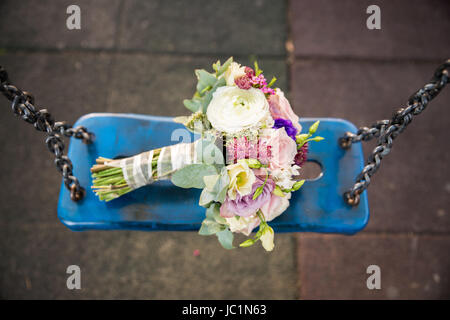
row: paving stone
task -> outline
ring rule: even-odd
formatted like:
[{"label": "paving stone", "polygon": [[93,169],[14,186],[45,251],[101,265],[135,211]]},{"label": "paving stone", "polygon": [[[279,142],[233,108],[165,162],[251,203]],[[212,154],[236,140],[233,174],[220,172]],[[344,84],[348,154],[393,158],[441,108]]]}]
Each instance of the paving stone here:
[{"label": "paving stone", "polygon": [[[212,70],[211,65],[219,58],[213,58],[186,56],[130,54],[117,54],[115,58],[112,80],[112,89],[108,104],[108,112],[126,112],[170,116],[188,115],[189,111],[183,106],[183,100],[191,98],[194,92],[197,80],[193,71],[198,68]],[[278,59],[258,58],[258,62],[268,80],[274,75],[278,78],[276,85],[287,90],[287,73],[285,61]],[[244,65],[251,65],[248,57],[235,57],[235,60]],[[222,62],[228,57],[220,57]]]},{"label": "paving stone", "polygon": [[[155,232],[103,231],[73,232],[56,222],[46,224],[8,225],[0,228],[0,297],[10,299],[203,299],[296,299],[298,292],[297,286],[295,250],[296,244],[295,237],[291,234],[276,235],[276,249],[271,253],[266,253],[261,246],[229,251],[221,248],[215,237],[204,237],[192,232]],[[70,265],[78,265],[81,269],[81,290],[67,290],[66,285],[67,275],[66,268]],[[192,253],[197,249],[201,250],[198,257]]]},{"label": "paving stone", "polygon": [[[396,235],[364,233],[356,236],[302,234],[299,238],[298,252],[300,280],[300,299],[450,299],[450,258],[448,254],[450,247],[450,236],[426,235]],[[371,274],[367,274],[367,268],[370,264],[380,266],[381,276],[381,289],[368,290],[366,282]]]},{"label": "paving stone", "polygon": [[[10,103],[2,96],[0,100],[0,106],[4,113],[0,120],[0,141],[1,165],[3,169],[0,175],[2,182],[5,186],[0,194],[0,210],[2,214],[0,225],[5,221],[14,221],[18,223],[23,223],[33,221],[47,221],[56,219],[56,210],[61,182],[61,177],[53,163],[54,157],[47,149],[44,134],[36,130],[29,124],[19,118],[15,117],[10,107]],[[37,108],[47,108],[57,121],[67,120],[69,124],[73,123],[85,113],[103,111],[106,103],[110,59],[106,55],[83,54],[7,54],[0,56],[0,65],[4,66],[9,73],[12,83],[22,89],[34,94]]]},{"label": "paving stone", "polygon": [[[450,101],[450,91],[446,87],[438,97],[429,104],[428,108],[413,121],[406,131],[395,140],[391,154],[385,157],[380,169],[374,177],[368,191],[371,214],[368,229],[382,231],[427,231],[450,232],[449,193],[450,174],[447,167],[450,157],[447,140],[450,123],[450,112],[447,106]],[[377,120],[390,118],[393,112],[404,105],[409,96],[429,80],[437,65],[430,63],[411,64],[405,63],[348,62],[299,60],[294,65],[292,72],[292,100],[295,111],[302,116],[334,117],[348,119],[358,126],[369,126]],[[368,144],[365,148],[366,157],[373,148],[374,144]]]},{"label": "paving stone", "polygon": [[60,49],[69,48],[112,48],[115,44],[115,38],[118,22],[119,0],[100,0],[96,1],[78,0],[74,3],[80,7],[81,15],[81,30],[69,30],[65,22],[69,16],[66,12],[67,8],[75,2],[66,0],[56,2],[49,0],[34,1],[30,0],[22,1],[5,0],[0,3],[0,29],[2,33],[0,40],[0,47]]},{"label": "paving stone", "polygon": [[171,1],[155,0],[153,1],[125,1],[124,5],[119,40],[119,47],[123,49],[137,49],[155,52],[198,53],[229,54],[260,54],[281,55],[285,53],[286,28],[286,1],[277,1],[261,0],[250,2],[244,2],[236,0],[226,1],[215,0],[211,1],[198,0],[186,1]]},{"label": "paving stone", "polygon": [[[300,0],[291,2],[290,11],[291,26],[296,55],[305,56],[333,56],[390,58],[397,59],[404,58],[445,60],[450,52],[450,43],[447,38],[450,31],[450,2],[446,1],[400,0],[393,1],[381,0],[376,2],[365,0],[346,0],[342,1],[322,0]],[[369,16],[366,12],[368,5],[377,4],[381,10],[381,30],[369,30],[366,25],[366,21]]]}]

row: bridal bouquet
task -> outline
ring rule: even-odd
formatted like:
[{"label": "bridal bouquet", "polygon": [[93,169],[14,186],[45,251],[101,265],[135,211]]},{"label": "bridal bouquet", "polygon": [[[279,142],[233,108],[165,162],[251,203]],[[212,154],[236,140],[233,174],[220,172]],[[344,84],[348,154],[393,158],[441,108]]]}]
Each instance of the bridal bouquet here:
[{"label": "bridal bouquet", "polygon": [[228,249],[233,248],[233,233],[241,233],[247,236],[258,226],[256,234],[240,244],[239,247],[249,247],[259,240],[268,252],[274,249],[274,232],[268,223],[287,210],[292,193],[300,189],[305,181],[295,179],[307,159],[308,144],[313,141],[321,141],[323,137],[313,136],[320,122],[315,123],[304,134],[298,117],[293,111],[283,92],[273,87],[276,77],[268,83],[256,61],[253,68],[242,66],[230,58],[222,65],[219,60],[213,64],[213,72],[195,70],[198,81],[193,99],[184,100],[184,105],[193,113],[189,116],[174,118],[178,122],[184,124],[187,129],[201,136],[194,143],[180,143],[145,152],[130,158],[113,160],[100,157],[92,168],[93,188],[100,200],[109,201],[138,188],[158,180],[169,179],[178,187],[203,189],[198,204],[206,208],[206,216],[199,231],[201,235],[216,235],[222,246]]}]

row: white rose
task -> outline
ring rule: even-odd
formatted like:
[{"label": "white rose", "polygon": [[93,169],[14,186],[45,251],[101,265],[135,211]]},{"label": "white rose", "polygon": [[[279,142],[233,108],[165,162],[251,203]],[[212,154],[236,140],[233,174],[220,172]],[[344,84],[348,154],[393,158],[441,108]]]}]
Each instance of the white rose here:
[{"label": "white rose", "polygon": [[235,79],[245,75],[245,67],[235,62],[232,62],[223,75],[226,81],[227,86],[235,86]]},{"label": "white rose", "polygon": [[238,193],[243,196],[250,194],[252,190],[252,186],[256,179],[255,175],[246,162],[239,160],[236,164],[228,165],[227,169],[230,181],[229,183],[228,196],[232,200],[236,199],[236,194]]},{"label": "white rose", "polygon": [[214,92],[213,97],[207,109],[207,117],[211,124],[216,130],[227,133],[236,133],[242,130],[260,126],[266,123],[271,119],[268,102],[264,94],[261,90],[255,88],[251,88],[247,90],[239,88],[235,86],[224,86],[219,88]]}]

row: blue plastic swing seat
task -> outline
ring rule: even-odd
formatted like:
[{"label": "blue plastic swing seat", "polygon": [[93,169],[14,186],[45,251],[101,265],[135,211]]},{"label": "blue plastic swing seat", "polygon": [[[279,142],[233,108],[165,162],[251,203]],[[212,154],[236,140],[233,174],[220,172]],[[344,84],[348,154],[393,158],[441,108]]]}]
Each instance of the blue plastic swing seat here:
[{"label": "blue plastic swing seat", "polygon": [[[58,218],[69,228],[76,231],[95,229],[111,230],[118,229],[157,231],[158,230],[187,231],[197,231],[205,217],[205,209],[198,204],[201,189],[184,189],[174,186],[169,180],[159,181],[151,185],[140,188],[109,202],[99,201],[91,189],[92,183],[90,169],[98,156],[111,158],[132,156],[145,151],[177,143],[171,140],[172,131],[183,126],[174,122],[172,118],[130,114],[95,113],[84,116],[77,121],[76,125],[84,126],[96,135],[93,144],[86,145],[79,140],[72,139],[68,154],[74,165],[73,172],[87,192],[85,198],[78,202],[71,201],[69,190],[62,183],[58,207]],[[368,221],[369,215],[367,195],[366,191],[361,194],[359,206],[351,207],[345,203],[342,195],[353,183],[355,178],[363,167],[363,152],[360,144],[353,145],[350,150],[343,150],[338,144],[338,138],[348,131],[356,133],[356,127],[346,120],[329,118],[306,118],[301,121],[302,128],[307,128],[317,120],[321,121],[317,134],[325,138],[324,141],[310,144],[308,160],[321,164],[323,174],[319,179],[307,181],[300,190],[292,194],[289,207],[285,212],[270,223],[276,232],[316,232],[353,234],[364,228]]]}]

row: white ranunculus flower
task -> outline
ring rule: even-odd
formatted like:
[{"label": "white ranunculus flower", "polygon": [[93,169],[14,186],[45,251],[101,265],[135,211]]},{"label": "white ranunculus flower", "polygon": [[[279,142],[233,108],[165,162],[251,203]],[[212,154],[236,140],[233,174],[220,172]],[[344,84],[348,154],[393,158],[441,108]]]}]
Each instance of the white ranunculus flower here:
[{"label": "white ranunculus flower", "polygon": [[235,86],[224,86],[219,88],[214,92],[213,97],[207,109],[207,117],[213,128],[219,131],[231,134],[267,123],[268,119],[271,120],[268,102],[264,94],[261,90],[255,88],[251,88],[247,90],[239,88]]},{"label": "white ranunculus flower", "polygon": [[226,81],[227,86],[234,86],[235,84],[235,79],[245,75],[245,67],[235,62],[232,62],[223,75]]}]

